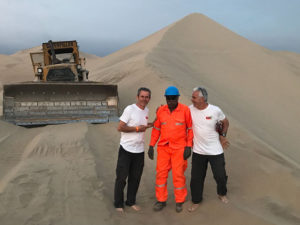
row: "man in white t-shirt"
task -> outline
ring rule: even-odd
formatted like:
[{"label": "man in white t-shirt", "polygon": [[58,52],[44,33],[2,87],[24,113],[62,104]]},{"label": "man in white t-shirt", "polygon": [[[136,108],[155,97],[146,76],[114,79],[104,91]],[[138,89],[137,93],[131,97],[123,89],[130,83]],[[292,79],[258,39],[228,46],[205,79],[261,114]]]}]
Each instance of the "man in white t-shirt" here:
[{"label": "man in white t-shirt", "polygon": [[116,172],[116,177],[114,195],[114,205],[117,211],[123,212],[124,204],[124,190],[127,178],[128,178],[127,197],[125,204],[131,207],[136,211],[140,210],[140,207],[136,205],[136,197],[144,165],[144,134],[146,129],[152,126],[152,124],[148,123],[148,119],[149,109],[146,107],[151,97],[151,91],[147,88],[143,87],[138,89],[136,100],[136,103],[126,107],[120,119],[118,130],[121,134],[120,146],[119,151]]},{"label": "man in white t-shirt", "polygon": [[[194,138],[193,141],[193,146],[192,165],[190,189],[191,187],[192,204],[188,210],[193,211],[197,209],[203,197],[203,189],[208,163],[209,162],[215,179],[217,184],[217,192],[219,199],[226,204],[228,200],[226,196],[227,190],[226,183],[227,185],[227,177],[225,169],[225,162],[223,148],[226,148],[230,145],[226,138],[227,130],[229,126],[229,122],[220,108],[217,106],[212,105],[207,102],[207,91],[201,87],[197,87],[193,89],[192,99],[191,100],[193,104],[189,107],[191,112],[193,127]],[[216,129],[216,125],[218,122],[222,122],[222,129],[218,131]]]}]

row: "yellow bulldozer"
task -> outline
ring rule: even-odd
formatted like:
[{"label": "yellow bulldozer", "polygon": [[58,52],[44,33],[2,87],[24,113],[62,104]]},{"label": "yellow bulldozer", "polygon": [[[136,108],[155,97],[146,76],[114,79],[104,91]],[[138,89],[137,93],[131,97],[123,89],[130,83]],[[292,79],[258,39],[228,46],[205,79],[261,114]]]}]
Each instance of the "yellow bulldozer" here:
[{"label": "yellow bulldozer", "polygon": [[21,126],[68,123],[85,121],[91,123],[106,123],[110,121],[118,120],[118,94],[117,85],[107,84],[89,81],[88,76],[89,72],[85,69],[85,58],[79,58],[79,48],[76,41],[64,41],[52,42],[51,40],[42,44],[42,52],[34,52],[30,53],[32,63],[34,72],[34,80],[30,82],[26,82],[11,84],[7,84],[3,86],[3,115],[5,120]]}]

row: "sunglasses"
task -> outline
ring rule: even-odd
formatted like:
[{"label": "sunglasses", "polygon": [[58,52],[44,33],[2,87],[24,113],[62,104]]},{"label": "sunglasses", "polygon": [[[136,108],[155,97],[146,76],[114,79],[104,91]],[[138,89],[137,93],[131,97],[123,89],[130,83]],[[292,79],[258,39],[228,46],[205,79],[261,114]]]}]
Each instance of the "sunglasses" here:
[{"label": "sunglasses", "polygon": [[166,100],[175,100],[179,97],[175,95],[169,95],[164,97],[166,97]]}]

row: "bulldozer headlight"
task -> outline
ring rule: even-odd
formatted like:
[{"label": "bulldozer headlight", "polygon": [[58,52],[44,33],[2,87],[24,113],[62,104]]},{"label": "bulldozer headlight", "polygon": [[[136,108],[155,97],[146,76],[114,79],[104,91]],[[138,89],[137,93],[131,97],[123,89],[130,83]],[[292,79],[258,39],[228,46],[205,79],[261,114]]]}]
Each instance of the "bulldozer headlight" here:
[{"label": "bulldozer headlight", "polygon": [[40,75],[43,71],[43,69],[42,68],[38,68],[37,71]]}]

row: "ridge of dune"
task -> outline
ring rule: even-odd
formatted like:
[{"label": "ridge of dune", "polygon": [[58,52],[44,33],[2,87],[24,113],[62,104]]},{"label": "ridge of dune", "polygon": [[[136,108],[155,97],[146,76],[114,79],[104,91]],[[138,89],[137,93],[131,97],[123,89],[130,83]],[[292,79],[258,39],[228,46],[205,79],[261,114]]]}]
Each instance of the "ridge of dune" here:
[{"label": "ridge of dune", "polygon": [[296,76],[300,77],[300,54],[292,52],[286,51],[278,51],[274,53],[283,59],[289,67],[296,75]]},{"label": "ridge of dune", "polygon": [[29,81],[33,80],[33,71],[31,61],[29,54],[31,52],[35,52],[40,50],[41,46],[37,46],[35,47],[19,51],[11,55],[6,55],[5,59],[7,60],[3,61],[0,61],[0,79],[2,84],[18,82]]},{"label": "ridge of dune", "polygon": [[[300,124],[294,124],[295,120],[300,113],[300,108],[298,102],[300,95],[300,81],[298,66],[293,62],[287,63],[286,59],[279,56],[274,52],[258,45],[236,34],[201,14],[192,14],[179,21],[167,30],[159,43],[146,58],[146,64],[157,72],[160,76],[173,81],[182,89],[185,94],[189,96],[193,87],[199,85],[205,86],[208,90],[210,100],[216,104],[221,106],[228,115],[235,118],[254,135],[272,147],[288,157],[290,161],[299,166],[300,161],[299,142],[297,132],[300,128]],[[298,54],[291,54],[295,60]]]},{"label": "ridge of dune", "polygon": [[235,33],[211,19],[204,15],[199,13],[194,13],[189,15],[174,23],[172,27],[170,27],[162,40],[161,38],[159,45],[161,45],[165,42],[170,45],[176,46],[176,49],[184,48],[185,50],[192,51],[190,50],[212,53],[215,51],[219,53],[228,53],[236,51],[241,51],[245,49],[255,47],[260,48],[264,48],[257,44],[248,40],[245,38]]},{"label": "ridge of dune", "polygon": [[[91,70],[91,79],[105,82],[109,82],[116,83],[122,79],[126,76],[130,76],[129,70],[131,73],[133,69],[137,69],[144,66],[144,59],[148,53],[152,51],[152,50],[160,41],[164,34],[169,28],[173,26],[172,24],[139,41],[135,43],[109,55],[101,58]],[[114,79],[110,79],[113,77]]]},{"label": "ridge of dune", "polygon": [[[205,86],[209,93],[209,98],[211,102],[220,106],[229,117],[233,117],[254,135],[276,152],[283,156],[299,168],[300,154],[298,150],[299,142],[297,135],[300,125],[294,123],[300,112],[297,102],[300,96],[299,87],[299,69],[298,62],[299,54],[293,53],[277,53],[258,45],[235,33],[226,28],[202,14],[193,13],[134,44],[101,59],[91,72],[91,77],[95,80],[120,84],[120,92],[131,87],[140,80],[144,80],[145,85],[153,79],[156,83],[155,90],[168,84],[175,84],[181,89],[187,99],[193,87],[199,85]],[[274,94],[279,90],[284,90],[275,99]],[[128,95],[120,99],[127,103]],[[292,110],[284,110],[290,106]],[[278,101],[282,107],[277,107]],[[284,115],[284,121],[280,118]]]},{"label": "ridge of dune", "polygon": [[24,58],[22,57],[29,55],[29,53],[34,52],[38,52],[42,51],[42,46],[40,45],[41,46],[37,46],[21,50],[14,53],[8,56],[15,57],[20,57]]},{"label": "ridge of dune", "polygon": [[[298,150],[299,142],[297,135],[300,125],[294,123],[300,112],[298,101],[300,94],[299,68],[298,63],[299,54],[293,53],[277,53],[256,44],[233,32],[202,14],[193,13],[134,44],[101,59],[91,72],[91,79],[118,84],[122,87],[132,87],[139,80],[144,80],[152,83],[149,78],[154,79],[163,90],[163,84],[175,84],[181,89],[185,96],[189,96],[193,87],[199,85],[205,86],[208,90],[210,101],[220,106],[229,117],[233,117],[254,135],[292,163],[299,167],[300,159],[300,154]],[[279,95],[273,96],[278,90],[282,90]],[[127,96],[122,101],[127,103]],[[284,110],[290,106],[292,110]],[[281,119],[283,114],[285,119]]]}]

